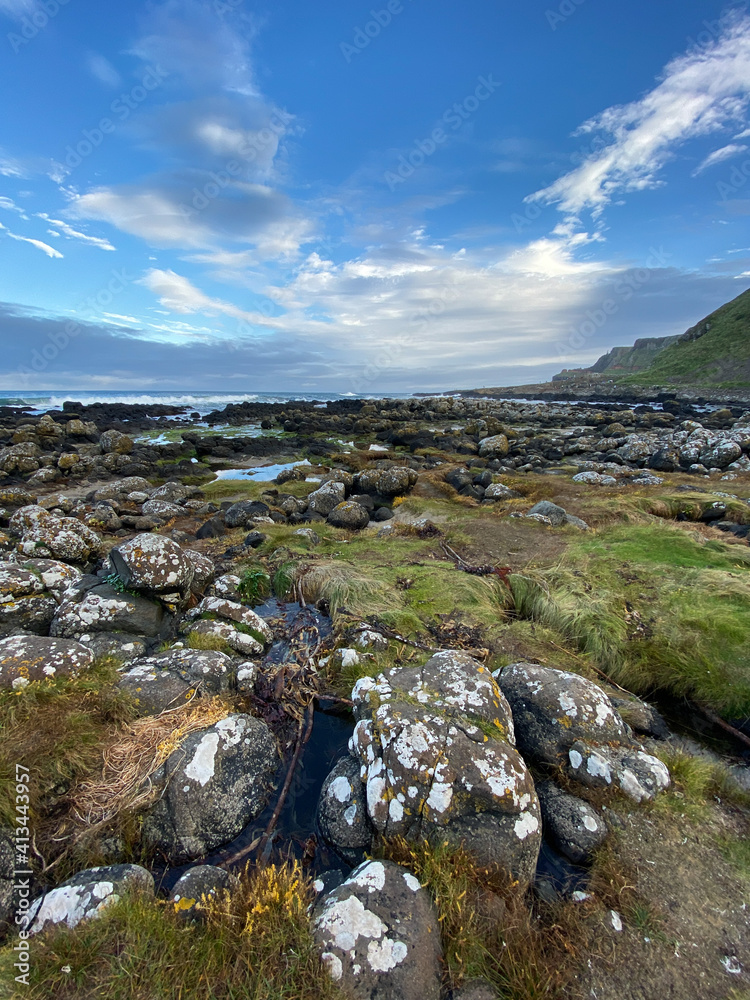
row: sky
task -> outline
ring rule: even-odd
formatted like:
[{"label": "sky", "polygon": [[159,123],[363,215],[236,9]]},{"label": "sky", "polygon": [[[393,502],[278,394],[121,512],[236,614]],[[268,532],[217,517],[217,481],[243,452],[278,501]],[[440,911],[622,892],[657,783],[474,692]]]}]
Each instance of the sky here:
[{"label": "sky", "polygon": [[92,0],[0,0],[0,390],[191,390],[388,393],[520,384],[546,379],[563,368],[588,366],[611,347],[679,333],[750,286],[750,12],[745,4],[702,0],[448,0],[305,0],[172,0],[105,4]]}]

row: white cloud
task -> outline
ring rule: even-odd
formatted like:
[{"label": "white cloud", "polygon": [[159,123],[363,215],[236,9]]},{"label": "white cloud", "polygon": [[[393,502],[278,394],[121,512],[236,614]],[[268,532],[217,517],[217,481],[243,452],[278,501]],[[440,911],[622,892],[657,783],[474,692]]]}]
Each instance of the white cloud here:
[{"label": "white cloud", "polygon": [[[161,304],[171,311],[186,315],[198,313],[209,316],[225,315],[243,323],[266,327],[272,324],[262,314],[245,310],[231,303],[210,297],[197,288],[186,278],[170,270],[151,269],[139,282],[155,294]],[[215,335],[221,336],[218,330]]]},{"label": "white cloud", "polygon": [[750,97],[750,18],[739,16],[729,20],[723,33],[710,47],[675,58],[666,68],[659,84],[642,98],[627,105],[612,107],[582,125],[578,133],[604,132],[613,137],[605,147],[589,155],[579,167],[561,177],[548,187],[533,194],[526,200],[557,204],[562,212],[575,217],[588,208],[597,217],[618,194],[659,186],[660,171],[678,145],[689,139],[713,133],[743,119]]},{"label": "white cloud", "polygon": [[90,72],[94,77],[107,86],[113,87],[117,87],[121,86],[122,82],[120,75],[113,65],[104,56],[94,53],[89,56],[87,65]]},{"label": "white cloud", "polygon": [[54,219],[45,213],[36,213],[39,218],[43,219],[54,226],[66,236],[73,239],[77,239],[106,251],[115,251],[116,249],[108,240],[88,235],[73,228],[65,222],[60,220]]},{"label": "white cloud", "polygon": [[692,175],[694,178],[711,167],[735,156],[747,150],[749,146],[742,144],[733,143],[716,150],[707,156],[694,171]]},{"label": "white cloud", "polygon": [[9,211],[14,211],[20,214],[23,218],[27,218],[24,209],[17,205],[15,203],[10,197],[0,196],[0,208]]},{"label": "white cloud", "polygon": [[0,175],[10,177],[24,178],[28,176],[26,171],[19,160],[6,154],[0,148]]},{"label": "white cloud", "polygon": [[50,258],[63,258],[63,254],[54,248],[43,242],[38,240],[21,236],[14,233],[8,230],[4,226],[0,225],[0,229],[4,231],[8,237],[14,240],[28,243],[41,250]]}]

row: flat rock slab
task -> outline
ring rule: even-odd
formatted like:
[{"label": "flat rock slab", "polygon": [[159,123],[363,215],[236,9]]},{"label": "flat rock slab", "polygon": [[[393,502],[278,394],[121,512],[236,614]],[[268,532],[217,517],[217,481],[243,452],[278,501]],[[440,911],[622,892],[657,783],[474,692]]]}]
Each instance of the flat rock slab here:
[{"label": "flat rock slab", "polygon": [[35,681],[51,680],[59,676],[75,676],[92,664],[94,657],[90,650],[75,641],[64,639],[25,635],[11,637],[0,640],[0,688],[20,689]]},{"label": "flat rock slab", "polygon": [[357,868],[347,880],[322,899],[313,922],[314,935],[323,961],[333,979],[347,996],[360,1000],[438,1000],[441,994],[441,959],[440,928],[428,893],[408,870],[387,861],[368,861]]}]

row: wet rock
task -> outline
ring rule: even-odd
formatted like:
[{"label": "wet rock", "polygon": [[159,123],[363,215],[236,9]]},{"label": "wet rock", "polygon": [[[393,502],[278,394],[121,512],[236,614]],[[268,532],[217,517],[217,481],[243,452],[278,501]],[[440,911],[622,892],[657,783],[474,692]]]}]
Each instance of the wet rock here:
[{"label": "wet rock", "polygon": [[353,501],[345,501],[334,507],[327,517],[327,523],[335,527],[351,530],[359,530],[367,526],[369,522],[369,513],[364,507]]},{"label": "wet rock", "polygon": [[92,632],[124,632],[132,635],[154,637],[160,634],[164,617],[163,609],[160,604],[141,596],[119,592],[107,584],[102,584],[84,592],[72,589],[56,610],[50,629],[50,634],[55,636],[76,637]]},{"label": "wet rock", "polygon": [[346,881],[322,899],[313,922],[313,932],[323,961],[333,979],[347,996],[361,1000],[439,1000],[441,993],[441,964],[440,929],[429,895],[416,878],[405,869],[387,861],[368,861],[357,868]]},{"label": "wet rock", "polygon": [[218,651],[203,651],[188,649],[173,649],[162,653],[140,659],[131,665],[127,672],[122,675],[117,687],[129,694],[142,715],[157,714],[169,707],[173,707],[193,697],[196,693],[208,695],[217,694],[229,689],[234,679],[234,668],[231,658]]},{"label": "wet rock", "polygon": [[352,692],[357,723],[350,744],[351,752],[359,757],[366,786],[368,814],[373,827],[385,836],[425,837],[466,844],[484,865],[499,864],[520,881],[528,881],[535,869],[541,838],[539,808],[533,782],[524,762],[513,746],[513,723],[509,707],[487,669],[465,654],[446,650],[433,656],[422,668],[394,669],[376,679],[362,678]]},{"label": "wet rock", "polygon": [[604,691],[592,682],[577,675],[531,663],[520,662],[503,668],[494,674],[511,708],[515,725],[519,749],[525,758],[554,765],[564,761],[569,747],[578,739],[592,739],[621,742],[630,739],[627,726],[616,712]]},{"label": "wet rock", "polygon": [[159,535],[142,534],[112,549],[109,558],[113,568],[126,588],[157,594],[177,592],[185,594],[189,592],[194,576],[194,566],[184,550],[173,540]]},{"label": "wet rock", "polygon": [[510,446],[508,439],[505,434],[499,434],[483,438],[479,443],[479,455],[484,458],[503,458],[508,455]]},{"label": "wet rock", "polygon": [[266,504],[259,501],[252,501],[249,500],[236,503],[229,507],[224,513],[224,522],[228,528],[233,528],[244,527],[255,518],[261,516],[268,516],[270,509]]},{"label": "wet rock", "polygon": [[267,802],[270,785],[278,764],[278,754],[275,741],[268,727],[261,720],[245,715],[231,715],[207,729],[190,734],[152,778],[155,787],[165,787],[164,794],[144,818],[142,832],[144,845],[159,850],[173,862],[202,856],[232,839],[261,812]]},{"label": "wet rock", "polygon": [[152,897],[154,893],[154,879],[147,870],[137,865],[124,864],[91,868],[78,873],[43,896],[33,901],[28,912],[30,934],[36,934],[48,927],[63,925],[73,928],[83,921],[98,917],[109,906],[118,901],[127,892],[136,891]]},{"label": "wet rock", "polygon": [[318,514],[323,517],[327,517],[335,507],[344,502],[345,498],[345,487],[343,483],[330,481],[308,495],[308,512]]},{"label": "wet rock", "polygon": [[58,639],[32,635],[18,635],[0,640],[0,688],[20,689],[34,681],[51,680],[60,676],[76,676],[92,664],[94,657],[88,649],[76,642],[65,639]]},{"label": "wet rock", "polygon": [[179,919],[189,922],[204,919],[207,904],[238,888],[240,882],[235,875],[220,868],[209,865],[199,865],[186,871],[175,884],[168,901]]},{"label": "wet rock", "polygon": [[562,790],[554,782],[546,781],[536,785],[541,807],[544,828],[545,832],[560,851],[575,863],[583,863],[589,860],[594,850],[602,844],[608,835],[606,824],[594,808],[587,802]]},{"label": "wet rock", "polygon": [[324,782],[320,795],[317,815],[319,827],[324,837],[349,864],[356,864],[363,859],[363,851],[371,845],[373,831],[368,819],[364,786],[360,776],[360,762],[351,756],[346,756],[337,763]]}]

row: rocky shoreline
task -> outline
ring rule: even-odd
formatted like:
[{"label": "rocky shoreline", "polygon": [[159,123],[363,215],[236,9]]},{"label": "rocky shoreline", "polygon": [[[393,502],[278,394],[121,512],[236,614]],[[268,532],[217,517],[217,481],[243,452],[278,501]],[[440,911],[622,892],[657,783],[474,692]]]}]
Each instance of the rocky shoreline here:
[{"label": "rocky shoreline", "polygon": [[[602,1000],[621,996],[620,970],[659,938],[642,922],[658,903],[644,875],[632,891],[602,865],[635,850],[628,830],[650,823],[679,825],[682,803],[699,806],[693,774],[704,773],[699,824],[741,841],[749,827],[750,679],[742,673],[750,524],[750,414],[745,402],[631,395],[604,402],[525,401],[474,396],[235,405],[203,416],[174,407],[71,403],[42,415],[0,407],[0,706],[6,737],[0,760],[9,769],[13,751],[37,783],[29,820],[36,829],[33,851],[25,847],[35,892],[22,905],[15,879],[19,842],[5,807],[0,838],[0,923],[11,936],[22,908],[28,940],[57,942],[134,899],[200,934],[291,862],[299,866],[294,899],[310,908],[302,923],[330,996],[481,999],[501,996],[508,965],[496,954],[461,969],[470,948],[446,917],[446,884],[470,858],[470,925],[488,942],[555,911],[574,947],[537,928],[534,940],[552,956],[545,997],[590,988]],[[723,938],[707,937],[686,969],[662,952],[658,983],[631,995],[687,997],[698,973],[706,1000],[724,1000],[728,983],[750,983],[747,884],[724,859],[719,833],[700,843],[727,903]],[[707,609],[718,596],[737,617],[709,638],[725,651],[717,682],[695,676],[705,634],[725,620],[684,611],[680,577],[691,573]],[[684,698],[706,717],[707,741],[698,746],[642,697],[663,692]],[[700,932],[693,875],[676,887],[669,933],[687,947]],[[313,765],[316,719],[326,704],[344,713],[347,736]],[[63,981],[48,963],[34,981],[38,996],[53,995]],[[590,966],[602,935],[617,956],[606,969]],[[684,851],[678,842],[653,864],[664,878]],[[680,616],[687,652],[673,655],[668,626]],[[293,816],[295,795],[318,802],[312,822]],[[81,727],[84,752],[65,765],[72,725]],[[250,477],[276,461],[273,481]],[[451,856],[445,872],[435,872],[442,851]],[[605,585],[612,592],[608,606],[596,604]]]}]

